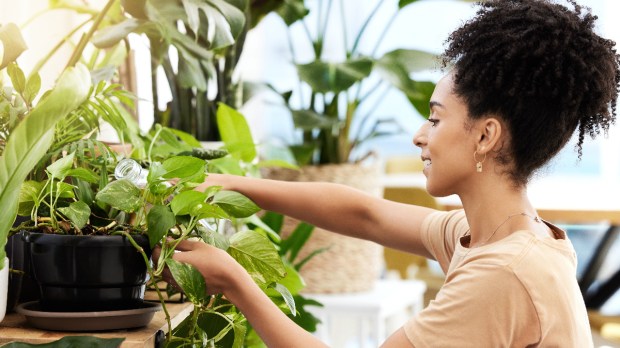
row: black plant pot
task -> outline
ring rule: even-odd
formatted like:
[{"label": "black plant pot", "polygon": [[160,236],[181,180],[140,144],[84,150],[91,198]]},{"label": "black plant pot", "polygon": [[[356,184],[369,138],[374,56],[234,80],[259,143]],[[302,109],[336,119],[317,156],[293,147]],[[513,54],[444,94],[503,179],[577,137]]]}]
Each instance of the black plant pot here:
[{"label": "black plant pot", "polygon": [[[135,308],[142,302],[147,278],[147,268],[143,257],[125,236],[86,236],[58,235],[38,233],[28,233],[23,236],[29,247],[33,275],[40,287],[41,293],[40,306],[43,311],[62,311],[66,312],[116,310]],[[151,253],[147,236],[132,236],[144,250],[149,258]]]},{"label": "black plant pot", "polygon": [[[7,313],[13,312],[15,308],[18,304],[37,300],[40,298],[39,288],[32,274],[30,263],[29,251],[26,244],[23,239],[22,232],[9,237],[5,248],[7,256],[9,259],[9,266],[12,271],[9,275],[9,279],[7,301]],[[21,223],[30,219],[27,217],[18,216],[12,227],[16,227]]]}]

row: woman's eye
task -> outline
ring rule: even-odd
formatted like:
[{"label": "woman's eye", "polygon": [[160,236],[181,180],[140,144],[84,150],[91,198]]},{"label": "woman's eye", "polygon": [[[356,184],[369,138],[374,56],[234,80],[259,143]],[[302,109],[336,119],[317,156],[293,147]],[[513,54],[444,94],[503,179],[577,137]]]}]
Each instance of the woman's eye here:
[{"label": "woman's eye", "polygon": [[439,121],[436,119],[428,118],[428,120],[431,124],[432,127],[435,127]]}]

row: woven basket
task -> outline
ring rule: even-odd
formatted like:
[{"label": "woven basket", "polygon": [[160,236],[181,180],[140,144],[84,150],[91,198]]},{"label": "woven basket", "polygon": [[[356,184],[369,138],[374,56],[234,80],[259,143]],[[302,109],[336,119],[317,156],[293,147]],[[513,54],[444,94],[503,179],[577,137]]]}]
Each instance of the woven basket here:
[{"label": "woven basket", "polygon": [[[376,243],[340,235],[320,228],[315,228],[311,237],[306,243],[298,255],[296,261],[301,260],[316,249],[328,247],[328,250],[316,256],[303,266],[300,272],[307,286],[302,292],[307,293],[342,293],[368,291],[372,288],[379,277],[383,264],[383,248]],[[264,178],[288,181],[306,181],[339,183],[359,189],[378,197],[382,195],[382,187],[380,181],[381,167],[377,164],[370,165],[360,164],[340,164],[336,165],[310,166],[303,167],[301,171],[279,168],[270,168],[262,172]],[[298,224],[298,220],[286,217],[284,223],[282,233],[284,237],[291,233]],[[329,197],[317,198],[320,199],[329,199]]]}]

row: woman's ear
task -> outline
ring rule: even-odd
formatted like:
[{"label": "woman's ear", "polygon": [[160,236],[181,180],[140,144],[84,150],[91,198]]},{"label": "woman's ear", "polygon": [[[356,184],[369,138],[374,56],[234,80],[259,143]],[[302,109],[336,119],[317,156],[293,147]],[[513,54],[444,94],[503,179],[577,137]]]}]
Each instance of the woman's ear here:
[{"label": "woman's ear", "polygon": [[475,127],[477,131],[477,140],[476,149],[479,154],[484,154],[490,151],[496,147],[496,145],[501,144],[500,142],[503,132],[504,125],[498,118],[494,117],[490,117],[486,118],[483,118],[478,121]]}]

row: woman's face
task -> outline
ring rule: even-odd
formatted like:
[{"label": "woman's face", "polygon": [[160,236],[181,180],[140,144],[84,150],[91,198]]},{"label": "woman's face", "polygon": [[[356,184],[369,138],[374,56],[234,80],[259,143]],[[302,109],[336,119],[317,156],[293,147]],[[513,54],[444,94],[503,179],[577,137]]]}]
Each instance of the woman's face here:
[{"label": "woman's face", "polygon": [[423,124],[414,137],[414,144],[421,148],[421,156],[425,166],[423,171],[427,179],[427,190],[432,196],[440,197],[458,193],[469,185],[471,176],[477,174],[473,155],[476,148],[474,136],[467,126],[468,114],[466,105],[453,92],[452,74],[448,74],[437,83],[430,101],[431,112],[428,121]]}]

